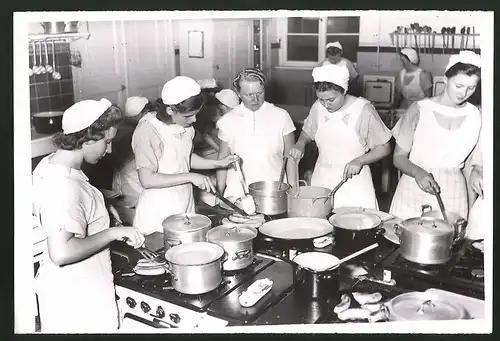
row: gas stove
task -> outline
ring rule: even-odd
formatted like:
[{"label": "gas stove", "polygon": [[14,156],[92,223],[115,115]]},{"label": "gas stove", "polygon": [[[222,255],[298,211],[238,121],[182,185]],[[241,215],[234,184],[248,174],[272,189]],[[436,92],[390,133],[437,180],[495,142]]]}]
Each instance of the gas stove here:
[{"label": "gas stove", "polygon": [[425,289],[431,287],[435,287],[472,297],[484,300],[484,260],[483,253],[473,248],[469,242],[464,242],[449,262],[439,265],[428,265],[418,264],[407,260],[399,254],[399,250],[394,251],[391,255],[384,260],[381,265],[384,270],[386,276],[392,276],[398,283],[402,282],[406,285],[420,289]]}]

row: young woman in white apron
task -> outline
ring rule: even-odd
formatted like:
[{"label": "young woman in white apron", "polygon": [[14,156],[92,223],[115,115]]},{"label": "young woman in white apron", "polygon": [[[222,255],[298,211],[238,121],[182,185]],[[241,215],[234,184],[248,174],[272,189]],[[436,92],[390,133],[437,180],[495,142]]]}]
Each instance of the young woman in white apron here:
[{"label": "young woman in white apron", "polygon": [[326,58],[318,65],[321,66],[331,64],[339,66],[346,66],[349,72],[349,76],[348,93],[356,96],[359,90],[359,73],[356,68],[354,64],[348,59],[343,56],[343,48],[340,42],[336,41],[327,43],[326,47]]},{"label": "young woman in white apron", "polygon": [[[278,181],[284,157],[292,146],[294,142],[294,135],[295,127],[287,111],[277,107],[265,101],[265,76],[260,70],[252,69],[245,69],[240,72],[234,80],[233,85],[243,102],[219,119],[217,126],[219,130],[218,136],[221,141],[219,153],[219,159],[226,157],[231,153],[238,155],[242,161],[241,167],[247,186],[254,182],[263,181]],[[237,172],[233,169],[225,170],[221,169],[217,173],[217,185],[220,192],[224,192],[225,197],[235,196],[240,198],[244,193]],[[288,162],[285,180],[291,184],[295,184],[295,167],[292,162]]]},{"label": "young woman in white apron", "polygon": [[105,99],[99,101],[89,100],[78,102],[68,109],[63,116],[63,132],[54,137],[54,142],[58,148],[55,153],[51,154],[40,161],[33,173],[34,205],[38,221],[46,237],[46,245],[37,275],[36,282],[42,333],[92,333],[115,332],[119,325],[118,309],[116,303],[109,248],[109,243],[126,237],[130,245],[137,247],[143,244],[144,238],[137,229],[130,227],[122,227],[109,228],[110,219],[102,195],[97,188],[93,187],[81,169],[83,161],[94,164],[106,154],[111,152],[111,144],[116,132],[115,126],[121,121],[121,111]]},{"label": "young woman in white apron", "polygon": [[363,98],[350,96],[345,94],[348,86],[348,72],[347,68],[334,65],[324,65],[313,70],[313,76],[318,100],[312,107],[309,115],[305,121],[299,139],[290,152],[292,158],[299,160],[303,157],[305,145],[313,140],[317,143],[319,155],[311,180],[311,185],[333,189],[342,179],[347,180],[334,195],[334,207],[347,206],[359,206],[367,208],[379,209],[372,180],[369,164],[376,162],[390,153],[389,141],[392,136],[369,101]]},{"label": "young woman in white apron", "polygon": [[474,92],[480,79],[480,56],[470,51],[463,51],[458,55],[453,55],[445,71],[446,89],[441,95],[420,101],[412,105],[392,130],[397,143],[394,154],[394,165],[403,173],[395,193],[389,212],[403,219],[420,216],[420,206],[429,203],[435,210],[439,208],[435,193],[440,192],[446,210],[466,218],[468,213],[466,181],[462,172],[464,162],[477,143],[481,124],[479,109],[466,101]]},{"label": "young woman in white apron", "polygon": [[396,95],[401,97],[401,102],[398,108],[407,109],[412,103],[432,96],[432,89],[433,83],[431,74],[418,67],[419,59],[417,52],[413,49],[409,48],[405,48],[400,51],[400,58],[402,66],[403,67],[398,74],[396,81]]},{"label": "young woman in white apron", "polygon": [[140,181],[144,189],[139,198],[134,219],[134,225],[143,233],[147,235],[156,231],[163,232],[162,222],[170,215],[185,213],[191,213],[195,211],[195,205],[193,193],[193,185],[205,191],[214,191],[215,187],[208,176],[192,172],[190,168],[199,169],[212,169],[222,167],[226,167],[238,158],[229,156],[221,160],[214,160],[206,159],[192,153],[192,143],[195,133],[193,125],[196,120],[196,115],[201,109],[203,105],[203,98],[200,87],[197,82],[188,77],[178,76],[166,83],[162,91],[162,100],[156,113],[149,113],[142,118],[134,133],[132,143],[136,161],[136,166]]}]

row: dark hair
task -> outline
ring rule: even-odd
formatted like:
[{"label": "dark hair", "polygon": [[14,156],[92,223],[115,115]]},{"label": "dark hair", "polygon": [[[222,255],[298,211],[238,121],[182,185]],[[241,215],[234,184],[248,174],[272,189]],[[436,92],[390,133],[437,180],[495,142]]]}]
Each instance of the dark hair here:
[{"label": "dark hair", "polygon": [[339,92],[343,94],[345,93],[345,89],[342,87],[330,82],[315,82],[314,84],[315,90],[319,92],[332,91],[332,90],[335,91]]},{"label": "dark hair", "polygon": [[401,52],[397,53],[400,55],[398,56],[405,58],[407,61],[411,63],[411,62],[408,56]]},{"label": "dark hair", "polygon": [[476,106],[481,105],[481,82],[478,82],[478,84],[473,94],[469,97],[468,102]]},{"label": "dark hair", "polygon": [[113,105],[106,110],[101,116],[88,127],[74,133],[69,134],[65,134],[61,132],[53,136],[53,141],[57,148],[65,150],[80,150],[84,142],[91,141],[98,141],[104,138],[106,133],[110,128],[118,125],[122,122],[123,118],[121,110],[117,106]]},{"label": "dark hair", "polygon": [[337,47],[333,46],[331,46],[327,48],[326,51],[327,56],[334,56],[338,55],[342,53],[342,50]]},{"label": "dark hair", "polygon": [[451,78],[455,76],[460,73],[462,73],[468,76],[477,75],[475,76],[481,77],[481,68],[471,64],[468,64],[459,62],[451,66],[445,73],[446,78]]},{"label": "dark hair", "polygon": [[237,76],[234,78],[233,83],[233,87],[238,91],[236,92],[240,92],[241,88],[241,81],[245,80],[248,81],[255,81],[259,82],[265,87],[266,82],[266,78],[264,73],[259,69],[255,68],[248,68],[239,72]]},{"label": "dark hair", "polygon": [[156,108],[157,113],[156,118],[162,122],[167,124],[171,124],[172,120],[171,116],[167,112],[167,106],[171,108],[175,113],[185,114],[193,111],[197,111],[201,110],[204,104],[204,100],[202,92],[185,100],[177,104],[173,105],[165,105],[160,97],[156,102]]}]

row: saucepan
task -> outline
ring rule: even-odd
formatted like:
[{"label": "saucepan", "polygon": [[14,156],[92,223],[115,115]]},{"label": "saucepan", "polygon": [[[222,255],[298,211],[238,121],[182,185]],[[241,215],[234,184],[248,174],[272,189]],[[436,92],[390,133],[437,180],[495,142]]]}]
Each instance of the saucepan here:
[{"label": "saucepan", "polygon": [[[288,189],[286,193],[287,197],[287,209],[288,217],[306,217],[327,218],[332,211],[333,205],[333,199],[326,200],[315,200],[315,198],[327,196],[330,192],[328,188],[313,186],[308,186],[306,182],[304,186],[298,186]],[[299,181],[303,183],[303,180]]]},{"label": "saucepan", "polygon": [[164,249],[167,250],[172,247],[180,244],[192,242],[205,242],[207,233],[211,229],[212,225],[210,218],[201,214],[189,213],[177,214],[167,217],[162,224],[164,232]]},{"label": "saucepan", "polygon": [[51,111],[47,112],[33,113],[32,116],[32,122],[35,129],[38,133],[43,134],[52,134],[58,132],[62,130],[62,123],[63,111]]},{"label": "saucepan", "polygon": [[[458,214],[454,212],[445,211],[448,221],[451,224],[455,231],[455,236],[462,238],[465,236],[466,229],[467,225],[467,221],[462,217]],[[440,210],[433,210],[431,205],[425,204],[421,206],[421,217],[429,217],[438,219],[442,219],[443,216]]]}]

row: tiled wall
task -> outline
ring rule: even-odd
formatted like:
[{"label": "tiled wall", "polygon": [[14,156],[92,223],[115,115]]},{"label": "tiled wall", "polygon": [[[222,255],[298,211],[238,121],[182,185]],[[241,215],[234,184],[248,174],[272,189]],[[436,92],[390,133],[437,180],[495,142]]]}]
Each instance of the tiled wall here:
[{"label": "tiled wall", "polygon": [[[69,43],[55,42],[55,49],[56,69],[61,75],[61,80],[54,80],[51,74],[34,75],[30,77],[30,111],[33,113],[48,111],[63,111],[69,107],[74,103],[73,82],[70,61],[70,50]],[[52,43],[47,42],[49,63],[52,65]],[[30,42],[29,68],[33,68],[33,50],[32,45]],[[37,55],[36,64],[40,65],[40,43],[36,47]],[[44,65],[46,64],[45,53],[45,44],[42,43],[42,61]]]}]

